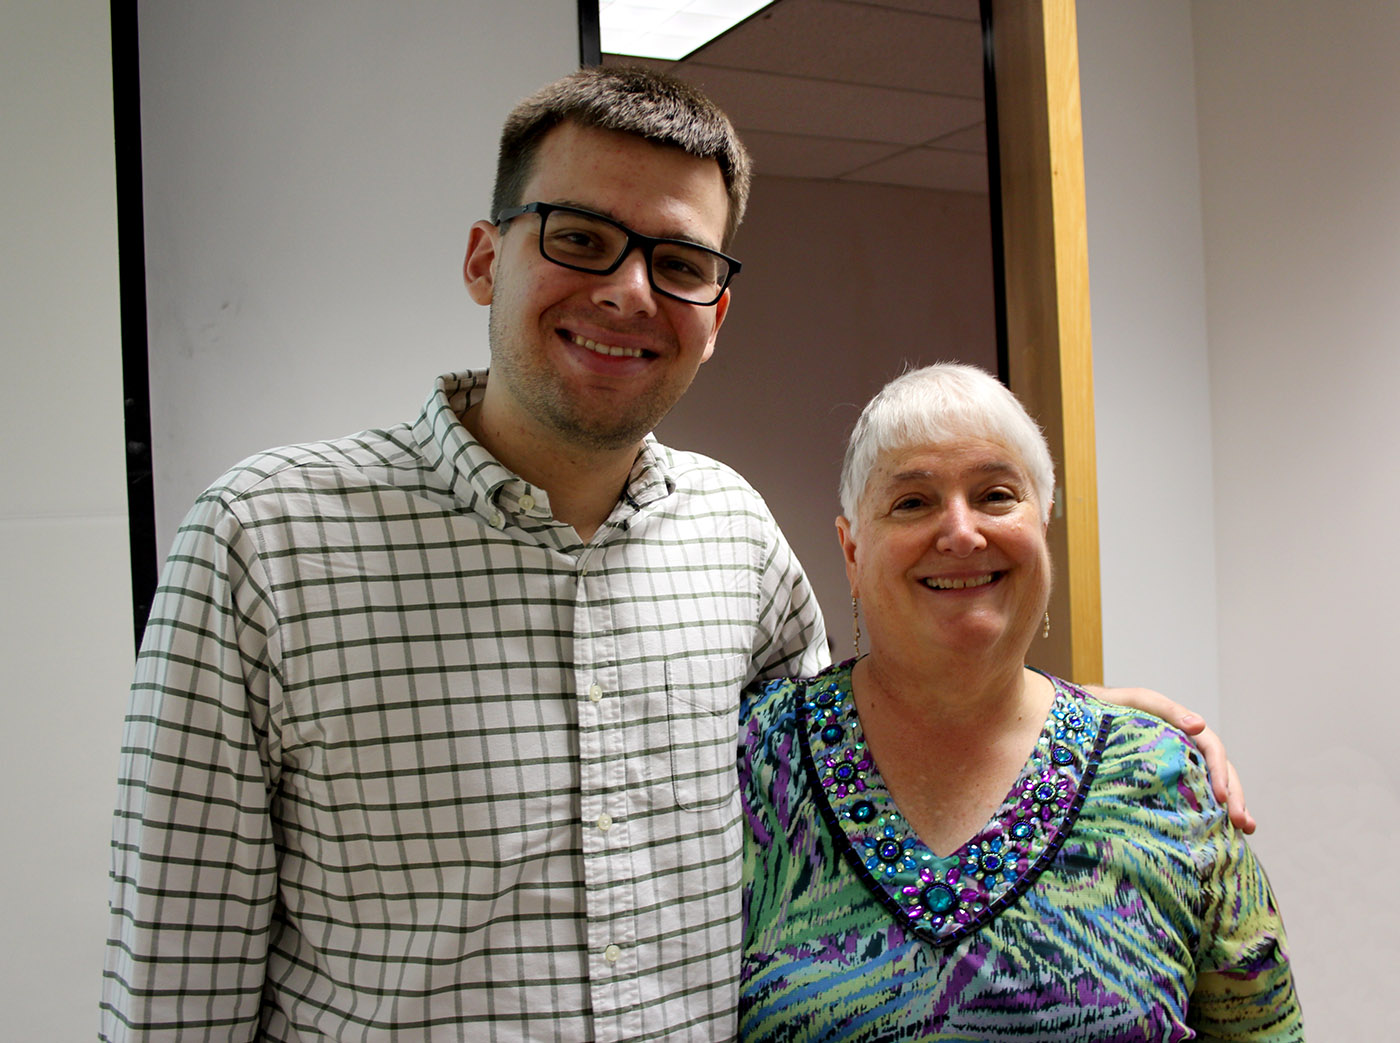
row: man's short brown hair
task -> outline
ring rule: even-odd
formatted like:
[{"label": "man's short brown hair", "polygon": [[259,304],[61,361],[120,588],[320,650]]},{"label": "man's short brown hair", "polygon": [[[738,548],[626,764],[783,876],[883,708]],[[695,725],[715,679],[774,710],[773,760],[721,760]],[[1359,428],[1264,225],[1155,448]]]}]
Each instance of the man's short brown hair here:
[{"label": "man's short brown hair", "polygon": [[595,67],[584,69],[548,85],[521,101],[508,116],[502,132],[491,214],[493,218],[503,210],[527,201],[520,197],[529,178],[539,143],[550,130],[567,120],[582,126],[635,135],[657,144],[676,147],[697,158],[717,161],[728,195],[728,215],[722,248],[728,247],[742,219],[748,198],[751,161],[728,118],[702,91],[671,76],[633,67]]}]

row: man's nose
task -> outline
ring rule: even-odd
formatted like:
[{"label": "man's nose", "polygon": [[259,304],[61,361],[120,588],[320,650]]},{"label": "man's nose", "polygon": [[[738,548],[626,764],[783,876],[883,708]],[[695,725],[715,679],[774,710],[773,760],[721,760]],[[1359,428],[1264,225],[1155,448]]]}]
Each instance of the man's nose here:
[{"label": "man's nose", "polygon": [[638,246],[629,250],[616,270],[609,274],[598,276],[598,284],[593,293],[593,301],[601,306],[615,308],[625,315],[653,315],[657,308],[657,297],[651,284],[645,252]]}]

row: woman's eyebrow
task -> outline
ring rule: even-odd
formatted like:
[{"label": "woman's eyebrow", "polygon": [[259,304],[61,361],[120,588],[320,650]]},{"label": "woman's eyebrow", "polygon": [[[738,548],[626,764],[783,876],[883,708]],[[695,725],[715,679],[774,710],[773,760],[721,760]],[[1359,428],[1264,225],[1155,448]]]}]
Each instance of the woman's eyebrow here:
[{"label": "woman's eyebrow", "polygon": [[[1003,474],[1016,475],[1021,472],[1015,465],[1008,461],[989,461],[967,469],[972,473],[982,475],[998,475]],[[886,481],[891,484],[901,482],[922,480],[938,476],[940,472],[927,469],[909,469],[891,474]]]}]

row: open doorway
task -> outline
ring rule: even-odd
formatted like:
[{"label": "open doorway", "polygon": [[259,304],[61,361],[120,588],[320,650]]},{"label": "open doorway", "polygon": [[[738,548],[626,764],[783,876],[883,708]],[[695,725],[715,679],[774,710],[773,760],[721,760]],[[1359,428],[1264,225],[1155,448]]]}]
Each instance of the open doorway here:
[{"label": "open doorway", "polygon": [[848,654],[849,591],[834,531],[837,477],[846,436],[865,400],[906,367],[955,358],[998,372],[994,272],[983,80],[983,42],[978,0],[782,0],[679,62],[658,62],[604,55],[604,64],[640,64],[667,70],[704,88],[731,117],[755,158],[755,178],[748,214],[733,249],[745,264],[718,347],[683,400],[657,431],[663,442],[709,454],[734,466],[761,491],[806,568],[832,631],[835,655]]}]

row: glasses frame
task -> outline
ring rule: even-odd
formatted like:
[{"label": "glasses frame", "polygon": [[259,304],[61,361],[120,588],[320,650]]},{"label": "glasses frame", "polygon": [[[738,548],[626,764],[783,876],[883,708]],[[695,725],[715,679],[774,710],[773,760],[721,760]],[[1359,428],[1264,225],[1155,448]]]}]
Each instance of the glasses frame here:
[{"label": "glasses frame", "polygon": [[[704,307],[714,306],[723,297],[733,278],[742,268],[741,262],[721,252],[688,240],[650,236],[639,233],[610,217],[579,207],[537,201],[501,210],[494,222],[498,228],[517,217],[531,212],[540,216],[538,246],[541,256],[549,262],[567,269],[599,275],[609,275],[616,272],[635,248],[640,248],[644,255],[649,283],[654,291],[662,296],[688,304]],[[614,262],[606,268],[591,268],[573,264],[551,257],[545,250],[544,231],[548,215],[555,211],[578,214],[610,225],[621,231],[627,237],[624,248]],[[727,265],[727,273],[712,300],[699,301],[680,296],[659,286],[656,281],[653,269],[653,251],[657,246],[670,244],[682,246],[703,251],[723,259]]]}]

